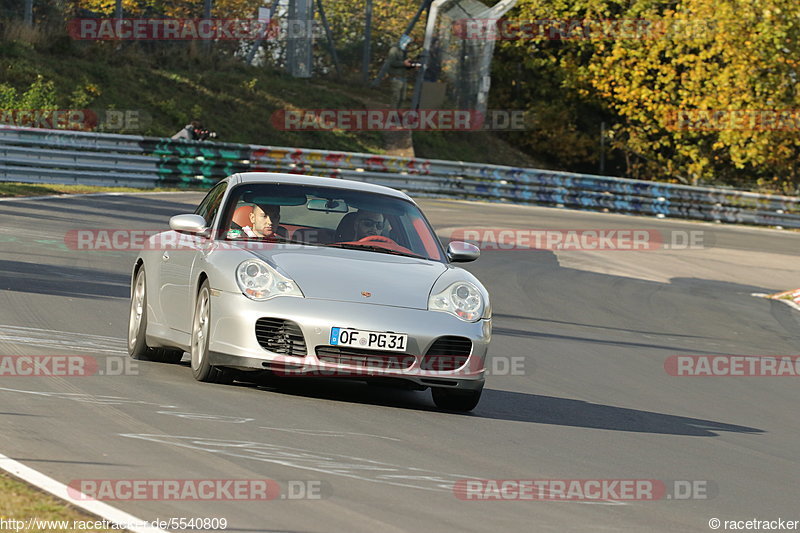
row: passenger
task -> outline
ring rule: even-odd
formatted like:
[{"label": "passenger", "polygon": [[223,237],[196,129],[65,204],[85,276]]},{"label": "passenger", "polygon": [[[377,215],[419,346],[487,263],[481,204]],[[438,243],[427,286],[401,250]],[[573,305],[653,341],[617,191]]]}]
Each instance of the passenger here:
[{"label": "passenger", "polygon": [[286,230],[279,226],[280,216],[280,206],[276,205],[255,205],[251,214],[249,215],[251,226],[243,228],[244,231],[248,236],[256,238],[265,238],[286,237]]},{"label": "passenger", "polygon": [[281,237],[286,238],[287,232],[284,228],[279,226],[280,216],[280,206],[276,205],[255,205],[251,213],[249,214],[250,226],[245,226],[239,227],[234,221],[231,225],[231,229],[228,234],[229,238],[235,238],[239,236],[261,239],[273,239],[276,237]]}]

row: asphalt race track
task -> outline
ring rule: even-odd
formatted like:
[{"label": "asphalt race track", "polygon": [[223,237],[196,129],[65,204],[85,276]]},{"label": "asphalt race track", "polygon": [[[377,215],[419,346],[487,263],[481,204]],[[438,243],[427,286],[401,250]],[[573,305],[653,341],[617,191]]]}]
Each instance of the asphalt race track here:
[{"label": "asphalt race track", "polygon": [[[703,231],[703,248],[636,251],[489,250],[467,267],[483,281],[492,296],[494,323],[491,370],[481,403],[472,414],[447,414],[434,409],[429,393],[386,389],[334,380],[225,385],[195,383],[186,359],[179,365],[139,362],[122,374],[84,377],[0,377],[0,452],[66,484],[81,479],[273,479],[289,497],[289,487],[304,487],[320,497],[263,501],[107,501],[139,518],[226,517],[229,531],[365,532],[568,531],[710,531],[708,520],[800,520],[795,489],[800,473],[800,419],[797,415],[798,377],[678,377],[667,374],[664,362],[672,355],[795,355],[800,349],[800,315],[783,303],[750,296],[800,287],[797,265],[800,234],[777,231],[531,207],[421,199],[423,209],[442,236],[456,228],[581,229],[650,229],[662,232]],[[119,361],[124,356],[133,252],[71,250],[63,239],[71,229],[166,227],[168,216],[193,210],[201,194],[171,193],[0,201],[0,355],[73,354]],[[676,492],[655,501],[465,501],[455,496],[452,486],[462,479],[533,480],[659,480],[670,489],[678,481],[702,488],[684,499]]]}]

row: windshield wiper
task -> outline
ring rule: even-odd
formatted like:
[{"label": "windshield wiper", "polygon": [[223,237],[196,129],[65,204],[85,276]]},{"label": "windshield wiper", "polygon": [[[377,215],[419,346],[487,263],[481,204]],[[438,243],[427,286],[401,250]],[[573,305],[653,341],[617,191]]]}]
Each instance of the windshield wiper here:
[{"label": "windshield wiper", "polygon": [[416,254],[399,251],[385,248],[380,246],[368,244],[342,243],[333,243],[326,246],[333,247],[337,247],[347,249],[367,250],[382,253],[422,259],[427,259],[426,257]]}]

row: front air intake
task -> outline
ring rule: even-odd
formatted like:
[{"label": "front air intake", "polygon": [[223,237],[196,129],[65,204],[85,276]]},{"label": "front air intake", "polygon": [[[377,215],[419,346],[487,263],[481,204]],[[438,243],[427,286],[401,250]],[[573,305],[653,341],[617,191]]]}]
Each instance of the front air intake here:
[{"label": "front air intake", "polygon": [[305,357],[307,354],[306,344],[300,327],[294,322],[288,320],[273,318],[261,318],[256,321],[255,332],[258,343],[265,349],[278,354],[297,357]]},{"label": "front air intake", "polygon": [[450,371],[455,370],[461,367],[467,362],[472,350],[472,343],[469,338],[456,336],[444,336],[437,339],[431,346],[421,362],[420,366],[422,370],[435,371]]}]

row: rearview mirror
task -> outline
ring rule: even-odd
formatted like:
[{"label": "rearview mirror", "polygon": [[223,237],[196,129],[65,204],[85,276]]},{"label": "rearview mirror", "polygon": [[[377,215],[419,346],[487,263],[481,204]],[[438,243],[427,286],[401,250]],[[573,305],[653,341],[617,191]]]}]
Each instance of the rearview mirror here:
[{"label": "rearview mirror", "polygon": [[349,209],[347,203],[342,200],[326,199],[312,199],[308,201],[307,209],[315,211],[346,213]]},{"label": "rearview mirror", "polygon": [[454,241],[449,244],[447,250],[447,256],[450,262],[470,262],[476,260],[480,255],[480,249],[476,246],[466,242],[458,241]]},{"label": "rearview mirror", "polygon": [[169,225],[171,229],[178,232],[194,234],[202,236],[208,236],[208,228],[205,220],[202,216],[194,214],[180,214],[170,218]]}]

